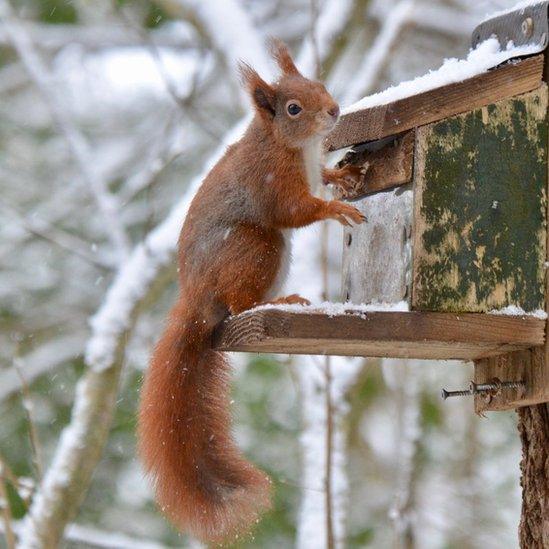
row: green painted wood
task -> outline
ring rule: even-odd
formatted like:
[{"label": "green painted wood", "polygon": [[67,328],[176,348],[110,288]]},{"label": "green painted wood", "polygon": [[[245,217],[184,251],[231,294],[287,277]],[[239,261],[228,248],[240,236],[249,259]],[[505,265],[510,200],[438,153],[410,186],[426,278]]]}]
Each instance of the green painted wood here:
[{"label": "green painted wood", "polygon": [[544,289],[546,246],[547,128],[547,87],[545,83],[537,90],[420,128],[416,133],[412,305],[415,310],[448,311],[487,311],[516,304],[527,311],[545,308]]}]

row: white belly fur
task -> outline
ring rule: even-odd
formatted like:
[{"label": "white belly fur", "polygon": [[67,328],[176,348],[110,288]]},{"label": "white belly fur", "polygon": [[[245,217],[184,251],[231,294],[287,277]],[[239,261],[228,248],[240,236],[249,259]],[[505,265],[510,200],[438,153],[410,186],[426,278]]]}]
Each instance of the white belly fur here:
[{"label": "white belly fur", "polygon": [[310,140],[308,144],[303,149],[303,157],[307,178],[311,192],[314,193],[320,189],[322,181],[322,165],[323,155],[322,142],[321,138],[315,138]]}]

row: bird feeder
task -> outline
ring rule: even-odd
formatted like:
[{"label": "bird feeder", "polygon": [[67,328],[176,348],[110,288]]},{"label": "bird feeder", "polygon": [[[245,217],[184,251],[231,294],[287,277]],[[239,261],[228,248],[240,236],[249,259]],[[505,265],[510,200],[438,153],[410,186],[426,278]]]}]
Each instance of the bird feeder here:
[{"label": "bird feeder", "polygon": [[[327,140],[330,151],[351,147],[341,163],[363,167],[361,181],[346,197],[369,218],[367,223],[344,230],[343,248],[342,299],[342,315],[324,311],[253,310],[228,319],[216,335],[216,348],[233,351],[471,360],[475,362],[474,387],[491,386],[495,390],[475,392],[475,411],[500,410],[549,401],[549,365],[546,341],[547,284],[546,280],[547,248],[548,93],[545,72],[548,29],[548,1],[483,22],[473,33],[473,48],[495,35],[504,51],[512,40],[519,55],[475,76],[347,112]],[[355,305],[380,302],[406,302],[408,310],[370,310]]]}]

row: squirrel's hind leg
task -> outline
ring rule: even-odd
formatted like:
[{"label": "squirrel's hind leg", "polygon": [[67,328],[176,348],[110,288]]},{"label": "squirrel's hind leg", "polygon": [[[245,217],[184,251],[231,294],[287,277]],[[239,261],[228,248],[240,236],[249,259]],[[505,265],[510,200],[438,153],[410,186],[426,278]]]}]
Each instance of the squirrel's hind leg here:
[{"label": "squirrel's hind leg", "polygon": [[292,294],[287,296],[281,297],[274,300],[263,302],[259,305],[279,305],[292,304],[305,305],[309,305],[312,303],[308,299],[304,298],[297,294]]}]

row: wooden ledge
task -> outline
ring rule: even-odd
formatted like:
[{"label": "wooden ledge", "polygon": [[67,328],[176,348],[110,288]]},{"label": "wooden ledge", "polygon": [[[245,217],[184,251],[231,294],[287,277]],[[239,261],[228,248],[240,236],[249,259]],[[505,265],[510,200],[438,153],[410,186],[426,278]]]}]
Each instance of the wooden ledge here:
[{"label": "wooden ledge", "polygon": [[544,62],[543,54],[521,60],[517,60],[468,79],[443,86],[389,103],[345,114],[326,140],[330,151],[365,142],[372,141],[396,134],[458,114],[473,110],[510,97],[534,90],[541,85]]},{"label": "wooden ledge", "polygon": [[435,359],[453,359],[470,360],[493,356],[511,351],[543,345],[545,338],[545,321],[531,316],[510,316],[475,313],[395,312],[365,312],[350,311],[343,315],[331,316],[320,311],[295,312],[273,309],[264,309],[244,313],[227,319],[215,334],[214,345],[218,350],[275,353]]}]

